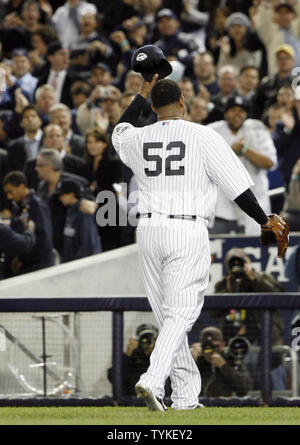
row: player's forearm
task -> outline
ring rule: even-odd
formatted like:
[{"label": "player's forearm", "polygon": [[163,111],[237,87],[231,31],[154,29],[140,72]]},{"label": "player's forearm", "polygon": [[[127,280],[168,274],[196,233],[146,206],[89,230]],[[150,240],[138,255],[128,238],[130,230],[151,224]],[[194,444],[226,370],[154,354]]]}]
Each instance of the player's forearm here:
[{"label": "player's forearm", "polygon": [[250,148],[248,148],[244,154],[244,157],[248,159],[250,161],[256,166],[261,167],[259,168],[270,169],[273,165],[273,164],[272,160],[268,157]]},{"label": "player's forearm", "polygon": [[136,126],[141,113],[145,105],[146,101],[146,99],[139,94],[137,94],[135,98],[124,112],[118,122],[118,124],[124,122],[130,123],[131,125]]},{"label": "player's forearm", "polygon": [[267,223],[268,219],[265,213],[258,203],[256,198],[250,188],[240,195],[234,200],[239,207],[249,216],[253,218],[257,223],[261,225]]}]

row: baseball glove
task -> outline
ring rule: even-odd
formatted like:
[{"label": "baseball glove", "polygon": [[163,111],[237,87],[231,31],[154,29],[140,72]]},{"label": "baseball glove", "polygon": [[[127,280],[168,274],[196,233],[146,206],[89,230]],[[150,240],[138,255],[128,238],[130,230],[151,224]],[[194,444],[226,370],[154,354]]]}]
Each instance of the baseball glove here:
[{"label": "baseball glove", "polygon": [[284,216],[279,216],[275,214],[268,215],[268,223],[261,225],[261,236],[260,241],[263,246],[267,246],[271,244],[277,244],[278,250],[278,255],[277,253],[278,258],[283,258],[288,246],[289,236],[289,224]]}]

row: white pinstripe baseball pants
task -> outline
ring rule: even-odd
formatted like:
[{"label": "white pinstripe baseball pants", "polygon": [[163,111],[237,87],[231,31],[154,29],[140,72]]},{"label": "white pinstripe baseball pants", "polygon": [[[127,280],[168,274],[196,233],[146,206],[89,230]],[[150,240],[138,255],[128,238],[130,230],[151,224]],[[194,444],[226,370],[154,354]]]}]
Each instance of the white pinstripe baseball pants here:
[{"label": "white pinstripe baseball pants", "polygon": [[209,281],[210,253],[208,234],[205,222],[201,220],[194,221],[174,219],[170,219],[165,215],[153,213],[151,218],[141,218],[137,230],[137,239],[139,246],[140,261],[146,293],[153,311],[160,331],[153,351],[150,358],[150,365],[146,373],[141,376],[139,382],[149,387],[157,397],[163,398],[165,381],[170,375],[172,390],[172,408],[177,409],[192,409],[196,407],[201,389],[201,378],[200,374],[189,349],[187,334],[199,316],[203,305],[204,293]]}]

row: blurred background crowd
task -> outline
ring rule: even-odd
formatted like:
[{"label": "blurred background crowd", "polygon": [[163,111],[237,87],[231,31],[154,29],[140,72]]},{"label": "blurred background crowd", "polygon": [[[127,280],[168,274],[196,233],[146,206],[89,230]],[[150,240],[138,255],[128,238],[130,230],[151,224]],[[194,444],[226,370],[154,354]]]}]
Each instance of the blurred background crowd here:
[{"label": "blurred background crowd", "polygon": [[[296,0],[151,0],[66,0],[0,0],[0,31],[1,51],[0,74],[0,146],[1,216],[0,233],[1,277],[5,278],[98,253],[133,243],[135,239],[135,227],[117,223],[108,226],[96,224],[96,212],[108,202],[95,202],[99,192],[109,191],[117,200],[116,214],[137,213],[135,205],[128,205],[126,198],[136,185],[132,172],[121,163],[110,141],[112,130],[123,112],[139,91],[143,80],[140,74],[131,71],[131,57],[136,48],[146,44],[158,44],[172,65],[173,71],[169,77],[180,84],[185,100],[188,120],[211,127],[224,137],[247,168],[254,181],[253,191],[266,212],[286,213],[293,231],[300,229],[300,81],[300,2]],[[216,208],[216,217],[210,226],[210,233],[241,233],[257,236],[260,227],[247,216],[240,214],[237,206],[220,193]],[[138,121],[140,126],[149,125],[157,120],[149,103]],[[128,184],[121,188],[118,183]]]}]

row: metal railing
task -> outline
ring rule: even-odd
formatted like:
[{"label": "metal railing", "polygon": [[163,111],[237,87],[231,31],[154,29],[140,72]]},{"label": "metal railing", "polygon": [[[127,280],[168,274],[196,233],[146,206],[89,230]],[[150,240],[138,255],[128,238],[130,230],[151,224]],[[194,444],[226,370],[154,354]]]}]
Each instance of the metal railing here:
[{"label": "metal railing", "polygon": [[[93,297],[29,298],[0,298],[0,312],[11,312],[15,313],[30,312],[82,312],[109,311],[113,312],[112,323],[112,354],[113,368],[112,372],[113,392],[113,399],[117,402],[122,399],[122,366],[124,318],[124,311],[140,311],[145,312],[152,311],[146,297]],[[241,294],[224,294],[206,295],[203,310],[218,309],[261,309],[261,399],[263,405],[272,405],[272,400],[271,366],[272,356],[272,318],[271,313],[272,309],[300,309],[300,293],[284,293],[262,294],[245,293]],[[297,353],[288,346],[282,348],[288,348],[292,358],[292,365],[293,385],[292,392],[294,397],[298,396],[297,376],[298,372],[298,361]]]}]

